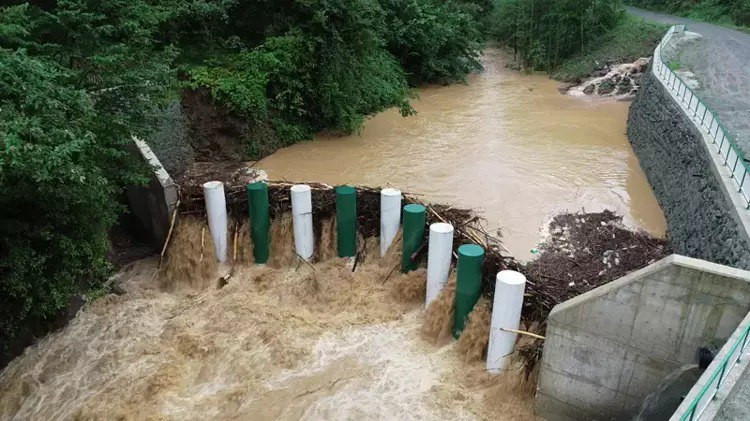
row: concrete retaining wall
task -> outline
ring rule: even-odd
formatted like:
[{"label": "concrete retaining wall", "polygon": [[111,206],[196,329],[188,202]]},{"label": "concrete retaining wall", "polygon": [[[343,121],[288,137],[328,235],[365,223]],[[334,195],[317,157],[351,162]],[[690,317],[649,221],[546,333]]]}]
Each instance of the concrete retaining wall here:
[{"label": "concrete retaining wall", "polygon": [[658,387],[665,377],[682,365],[698,363],[698,347],[724,343],[750,309],[750,272],[685,257],[673,255],[618,280],[556,306],[549,317],[536,402],[538,416],[551,420],[574,419],[617,419],[631,417],[637,412],[644,398]]},{"label": "concrete retaining wall", "polygon": [[644,75],[641,88],[630,110],[628,122],[628,137],[666,217],[671,244],[676,253],[731,266],[750,269],[750,244],[747,233],[735,214],[736,210],[712,162],[709,150],[703,142],[703,136],[650,70]]},{"label": "concrete retaining wall", "polygon": [[139,139],[134,139],[135,153],[140,154],[143,158],[153,169],[148,186],[129,186],[126,191],[130,208],[144,229],[151,234],[151,241],[156,248],[161,248],[167,236],[172,215],[179,199],[179,189],[150,148],[145,142]]}]

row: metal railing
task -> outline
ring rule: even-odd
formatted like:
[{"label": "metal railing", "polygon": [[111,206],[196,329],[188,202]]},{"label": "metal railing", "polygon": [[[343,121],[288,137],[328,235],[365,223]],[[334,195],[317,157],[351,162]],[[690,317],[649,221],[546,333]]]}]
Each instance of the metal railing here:
[{"label": "metal railing", "polygon": [[[735,341],[719,365],[715,367],[714,371],[709,379],[692,402],[685,413],[680,418],[681,421],[694,420],[698,419],[717,393],[723,382],[727,378],[727,374],[734,368],[735,364],[741,361],[742,356],[749,343],[748,338],[750,334],[750,323],[743,330],[741,334]],[[725,347],[730,345],[726,343]]]},{"label": "metal railing", "polygon": [[668,63],[663,60],[662,47],[668,43],[676,32],[682,32],[686,29],[686,25],[675,25],[669,29],[656,49],[654,55],[654,72],[661,80],[666,88],[670,90],[685,107],[688,115],[700,128],[704,129],[712,143],[716,148],[716,153],[721,156],[723,163],[731,172],[730,176],[735,182],[737,190],[744,200],[746,209],[750,209],[750,188],[746,184],[750,184],[750,168],[742,152],[719,118],[715,111],[697,96],[687,83],[669,67]]}]

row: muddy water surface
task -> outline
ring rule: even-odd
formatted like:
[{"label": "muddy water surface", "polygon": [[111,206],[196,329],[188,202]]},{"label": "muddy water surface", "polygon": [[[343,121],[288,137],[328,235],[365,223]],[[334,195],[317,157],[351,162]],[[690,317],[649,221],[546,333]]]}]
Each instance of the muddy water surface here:
[{"label": "muddy water surface", "polygon": [[[120,272],[118,283],[123,295],[108,295],[89,305],[63,330],[49,335],[0,372],[0,420],[323,420],[431,420],[532,419],[533,383],[524,384],[517,370],[509,371],[507,377],[486,374],[482,357],[466,358],[453,340],[437,343],[421,339],[420,326],[428,323],[423,312],[425,269],[392,276],[383,283],[400,254],[397,247],[383,259],[367,257],[355,273],[342,259],[331,259],[308,266],[286,265],[279,256],[294,245],[283,221],[274,225],[273,265],[237,265],[226,286],[217,290],[215,274],[207,279],[200,275],[196,264],[200,250],[183,243],[179,249],[170,249],[177,263],[193,269],[192,277],[178,270],[179,280],[154,276],[156,257],[133,263]],[[174,240],[188,244],[204,228],[199,221],[182,220]],[[466,331],[486,331],[472,348],[486,348],[488,327],[468,324]],[[367,256],[373,256],[379,242],[371,238]]]},{"label": "muddy water surface", "polygon": [[469,78],[468,85],[420,88],[418,101],[413,104],[419,114],[404,119],[395,109],[379,114],[367,122],[361,133],[345,137],[325,136],[281,150],[255,165],[267,171],[271,179],[316,180],[331,183],[350,183],[372,185],[391,184],[404,190],[426,195],[430,199],[483,210],[491,230],[502,228],[506,247],[519,258],[529,258],[528,251],[539,241],[540,231],[551,215],[566,210],[598,211],[608,207],[625,216],[626,224],[663,236],[667,224],[626,137],[626,122],[629,103],[608,99],[594,100],[563,95],[558,92],[558,83],[542,75],[524,75],[504,68],[504,53],[490,48],[484,58],[485,71]]}]

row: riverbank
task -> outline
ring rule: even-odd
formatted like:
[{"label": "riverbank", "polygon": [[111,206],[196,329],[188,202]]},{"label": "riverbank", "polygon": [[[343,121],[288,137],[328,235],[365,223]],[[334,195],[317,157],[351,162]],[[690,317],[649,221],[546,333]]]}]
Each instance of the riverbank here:
[{"label": "riverbank", "polygon": [[633,62],[643,57],[650,57],[667,29],[667,25],[647,22],[641,18],[625,14],[615,27],[600,37],[582,52],[565,60],[561,66],[550,73],[552,78],[568,83],[579,83],[583,80],[604,70],[610,69],[613,65]]}]

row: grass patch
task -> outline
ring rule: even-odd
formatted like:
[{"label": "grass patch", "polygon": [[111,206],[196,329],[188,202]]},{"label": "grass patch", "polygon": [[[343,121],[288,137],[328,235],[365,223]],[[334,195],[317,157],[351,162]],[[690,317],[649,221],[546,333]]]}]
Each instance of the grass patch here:
[{"label": "grass patch", "polygon": [[573,82],[587,77],[599,68],[607,63],[616,62],[631,62],[641,57],[651,56],[655,47],[668,29],[667,25],[656,24],[647,22],[640,18],[626,14],[618,25],[604,35],[592,41],[585,51],[575,55],[566,60],[559,68],[552,72],[552,78],[567,82]]}]

